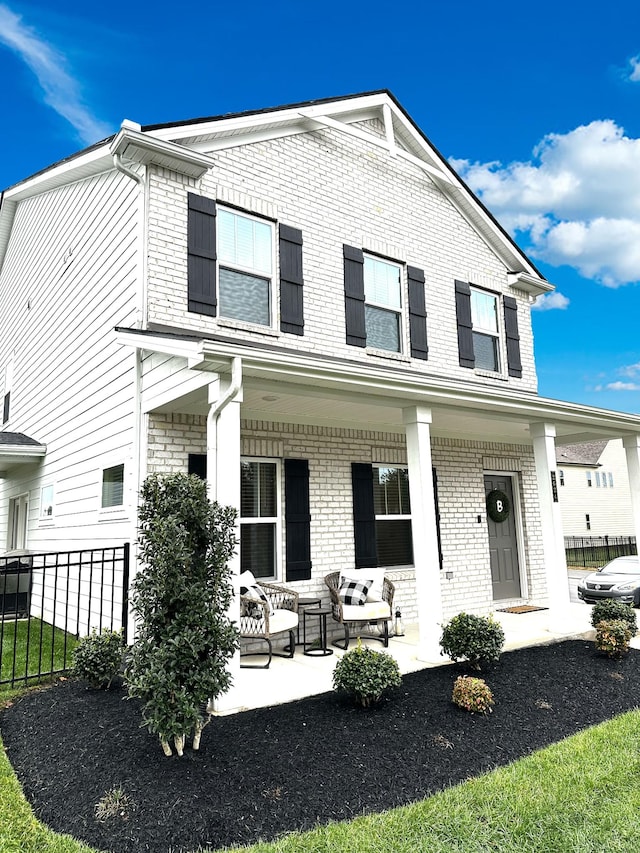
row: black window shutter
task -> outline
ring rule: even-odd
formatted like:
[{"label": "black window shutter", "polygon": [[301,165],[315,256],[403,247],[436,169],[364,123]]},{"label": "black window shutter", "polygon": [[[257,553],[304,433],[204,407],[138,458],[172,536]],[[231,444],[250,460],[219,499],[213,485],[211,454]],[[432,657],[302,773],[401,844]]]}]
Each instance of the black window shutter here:
[{"label": "black window shutter", "polygon": [[462,367],[471,368],[475,367],[475,359],[473,345],[471,310],[471,294],[470,285],[466,282],[455,280],[455,287],[456,311],[459,352],[459,362]]},{"label": "black window shutter", "polygon": [[309,468],[308,461],[303,459],[284,459],[285,484],[286,580],[290,582],[311,579],[310,517],[309,492]]},{"label": "black window shutter", "polygon": [[282,224],[279,227],[280,292],[280,319],[281,331],[302,336],[304,324],[303,301],[302,236],[301,230]]},{"label": "black window shutter", "polygon": [[438,483],[436,468],[432,467],[434,497],[436,524],[437,540],[439,560],[439,566],[441,570],[443,567],[443,559],[441,537],[440,512],[439,508]]},{"label": "black window shutter", "polygon": [[504,296],[504,311],[507,354],[508,372],[509,376],[521,378],[522,374],[522,368],[520,350],[520,341],[518,328],[517,307],[517,302],[515,298],[508,296]]},{"label": "black window shutter", "polygon": [[188,453],[188,474],[197,476],[203,480],[207,480],[207,454],[202,454]]},{"label": "black window shutter", "polygon": [[373,490],[373,469],[372,464],[352,463],[352,483],[355,551],[355,568],[369,568],[378,566],[377,554],[375,518]]},{"label": "black window shutter", "polygon": [[10,392],[8,392],[4,395],[3,408],[3,423],[7,423],[9,419],[10,409]]},{"label": "black window shutter", "polygon": [[425,278],[423,270],[411,266],[407,266],[409,305],[409,322],[411,353],[411,357],[427,360],[428,356],[425,293]]},{"label": "black window shutter", "polygon": [[343,245],[344,263],[345,312],[346,320],[346,342],[352,346],[366,347],[365,308],[364,281],[364,257],[361,249]]},{"label": "black window shutter", "polygon": [[216,205],[213,199],[189,193],[188,202],[188,311],[216,317],[217,309],[216,284]]}]

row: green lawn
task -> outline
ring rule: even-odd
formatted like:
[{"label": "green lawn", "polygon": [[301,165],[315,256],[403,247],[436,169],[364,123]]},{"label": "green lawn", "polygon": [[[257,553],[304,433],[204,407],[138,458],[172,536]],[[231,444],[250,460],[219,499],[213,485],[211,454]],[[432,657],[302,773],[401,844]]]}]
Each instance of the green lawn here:
[{"label": "green lawn", "polygon": [[25,675],[34,676],[40,671],[49,672],[62,670],[71,666],[71,653],[77,642],[74,636],[32,617],[30,623],[26,620],[9,620],[0,625],[0,682],[11,678],[11,673],[15,670],[16,678],[24,679]]},{"label": "green lawn", "polygon": [[[465,783],[413,805],[287,837],[279,841],[240,849],[257,853],[413,853],[424,851],[435,853],[634,853],[639,849],[637,817],[640,812],[640,711],[634,711],[581,733],[504,768]],[[12,853],[90,853],[90,849],[68,837],[51,833],[35,820],[5,756],[0,749],[0,852]]]}]

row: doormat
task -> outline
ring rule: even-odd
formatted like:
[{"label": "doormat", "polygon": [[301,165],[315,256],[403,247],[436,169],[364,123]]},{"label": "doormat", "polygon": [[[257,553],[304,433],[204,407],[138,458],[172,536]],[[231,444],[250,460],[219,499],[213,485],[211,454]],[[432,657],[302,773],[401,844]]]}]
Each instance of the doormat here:
[{"label": "doormat", "polygon": [[498,609],[498,612],[513,613],[517,614],[526,613],[544,610],[548,609],[547,607],[543,607],[528,605],[520,605],[511,607]]}]

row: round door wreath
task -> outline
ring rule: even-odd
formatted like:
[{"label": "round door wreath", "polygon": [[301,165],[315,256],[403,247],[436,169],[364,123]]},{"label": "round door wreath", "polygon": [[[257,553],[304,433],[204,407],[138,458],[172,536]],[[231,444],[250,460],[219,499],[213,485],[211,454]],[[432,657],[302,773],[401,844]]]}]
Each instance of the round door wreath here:
[{"label": "round door wreath", "polygon": [[504,492],[495,488],[487,495],[486,500],[487,512],[492,521],[499,523],[504,522],[509,516],[511,510],[510,501]]}]

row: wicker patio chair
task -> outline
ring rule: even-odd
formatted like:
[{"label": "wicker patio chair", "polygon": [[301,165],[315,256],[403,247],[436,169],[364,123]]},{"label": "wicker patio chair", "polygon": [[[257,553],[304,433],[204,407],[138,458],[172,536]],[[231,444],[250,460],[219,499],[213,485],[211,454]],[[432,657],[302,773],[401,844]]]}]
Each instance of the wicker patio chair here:
[{"label": "wicker patio chair", "polygon": [[[292,658],[295,650],[298,621],[298,593],[291,589],[257,579],[257,583],[270,603],[245,595],[240,595],[240,634],[243,639],[263,640],[269,649],[265,652],[249,652],[241,653],[241,657],[258,656],[267,656],[267,661],[265,665],[249,664],[241,664],[241,668],[269,668],[273,656]],[[272,637],[285,632],[289,632],[289,642],[282,653],[273,651]]]},{"label": "wicker patio chair", "polygon": [[395,588],[394,584],[385,577],[382,584],[382,597],[378,600],[369,600],[370,596],[364,605],[345,604],[341,599],[339,593],[341,577],[346,574],[350,579],[359,575],[367,579],[367,570],[363,569],[344,573],[339,571],[333,572],[325,576],[324,581],[329,591],[333,620],[342,625],[344,630],[344,643],[336,639],[332,644],[344,650],[348,649],[350,638],[350,625],[357,625],[359,629],[367,626],[371,623],[383,623],[381,635],[365,634],[361,629],[357,631],[358,636],[369,639],[378,639],[388,648],[389,632],[389,623],[392,617]]}]

